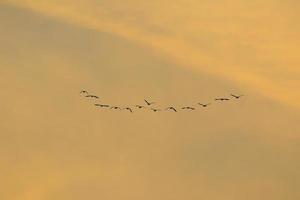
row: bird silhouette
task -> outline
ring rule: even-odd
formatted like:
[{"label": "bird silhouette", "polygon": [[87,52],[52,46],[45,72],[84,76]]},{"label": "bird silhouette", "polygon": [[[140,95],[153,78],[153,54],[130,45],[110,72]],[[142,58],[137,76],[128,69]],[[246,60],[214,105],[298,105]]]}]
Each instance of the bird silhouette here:
[{"label": "bird silhouette", "polygon": [[151,108],[152,111],[155,112],[161,111],[162,110],[158,109]]},{"label": "bird silhouette", "polygon": [[133,113],[133,110],[129,107],[127,107],[123,109],[130,111],[129,112]]},{"label": "bird silhouette", "polygon": [[[154,112],[158,112],[164,110],[174,112],[180,112],[180,108],[182,110],[197,110],[198,108],[197,106],[193,107],[189,106],[174,108],[176,107],[171,106],[160,109],[156,108],[154,108],[150,105],[157,103],[156,102],[152,102],[145,99],[144,98],[144,103],[145,101],[146,105],[140,104],[136,104],[130,105],[130,107],[117,106],[113,106],[106,104],[102,104],[94,102],[96,103],[93,105],[98,107],[105,108],[109,108],[115,110],[125,110],[131,113],[132,113],[137,110],[136,109],[136,108],[139,109],[146,108],[144,109],[150,110],[149,109]],[[224,101],[228,101],[234,99],[239,99],[245,95],[239,94],[241,95],[234,94],[230,94],[230,96],[226,98],[224,97],[218,97],[213,100],[217,101],[221,101],[220,102]],[[99,99],[99,97],[95,95],[91,95],[87,90],[82,90],[81,89],[80,94],[85,94],[84,97],[88,98],[92,98]],[[211,103],[199,103],[195,104],[205,108],[212,104],[214,102],[209,102]]]},{"label": "bird silhouette", "polygon": [[83,90],[79,92],[81,93],[79,94],[85,94],[83,93],[88,94],[88,91],[84,90]]},{"label": "bird silhouette", "polygon": [[109,107],[109,105],[101,104],[94,104],[95,106],[102,107]]},{"label": "bird silhouette", "polygon": [[144,99],[144,100],[148,106],[149,106],[155,103],[156,102],[150,102]]},{"label": "bird silhouette", "polygon": [[84,97],[90,98],[94,98],[99,99],[99,97],[94,95],[87,95]]},{"label": "bird silhouette", "polygon": [[225,98],[216,98],[215,101],[227,101],[231,99]]},{"label": "bird silhouette", "polygon": [[241,98],[241,97],[245,95],[237,95],[231,94],[231,96],[237,99]]},{"label": "bird silhouette", "polygon": [[210,105],[210,103],[205,104],[199,103],[197,104],[203,107],[206,107]]},{"label": "bird silhouette", "polygon": [[182,107],[182,109],[191,110],[195,110],[195,108],[188,106],[186,107]]},{"label": "bird silhouette", "polygon": [[177,112],[177,110],[173,107],[167,107],[166,110],[174,110],[172,111]]},{"label": "bird silhouette", "polygon": [[140,105],[139,105],[136,105],[134,106],[140,109],[145,107]]},{"label": "bird silhouette", "polygon": [[109,109],[116,109],[114,110],[118,109],[122,109],[121,108],[117,106],[113,106]]}]

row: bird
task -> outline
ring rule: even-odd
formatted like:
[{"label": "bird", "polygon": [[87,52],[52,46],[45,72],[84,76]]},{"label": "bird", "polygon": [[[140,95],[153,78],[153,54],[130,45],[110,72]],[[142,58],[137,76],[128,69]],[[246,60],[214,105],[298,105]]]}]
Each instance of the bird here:
[{"label": "bird", "polygon": [[133,110],[129,107],[127,107],[123,109],[130,111],[129,112],[133,113]]},{"label": "bird", "polygon": [[116,109],[114,110],[118,109],[122,109],[121,108],[117,106],[113,106],[109,109]]},{"label": "bird", "polygon": [[144,99],[144,100],[148,106],[149,106],[155,103],[156,102],[150,102]]},{"label": "bird", "polygon": [[216,98],[215,101],[227,101],[231,99],[225,98]]},{"label": "bird", "polygon": [[145,107],[140,105],[139,105],[136,105],[134,106],[140,109]]},{"label": "bird", "polygon": [[173,107],[167,107],[166,110],[174,110],[172,111],[177,112],[177,110]]},{"label": "bird", "polygon": [[241,97],[245,95],[237,95],[231,94],[231,96],[237,99],[238,99]]},{"label": "bird", "polygon": [[199,103],[197,104],[203,107],[206,107],[210,105],[210,103],[205,104]]},{"label": "bird", "polygon": [[94,95],[87,95],[84,97],[90,98],[94,98],[99,99],[99,97]]},{"label": "bird", "polygon": [[86,93],[84,94],[88,94],[88,91],[84,90],[81,90],[80,93],[81,94]]},{"label": "bird", "polygon": [[109,105],[101,104],[94,104],[95,106],[104,107],[109,107]]},{"label": "bird", "polygon": [[152,111],[155,112],[161,111],[162,110],[158,109],[151,108]]},{"label": "bird", "polygon": [[195,108],[187,106],[188,107],[182,107],[182,109],[184,109],[195,110]]}]

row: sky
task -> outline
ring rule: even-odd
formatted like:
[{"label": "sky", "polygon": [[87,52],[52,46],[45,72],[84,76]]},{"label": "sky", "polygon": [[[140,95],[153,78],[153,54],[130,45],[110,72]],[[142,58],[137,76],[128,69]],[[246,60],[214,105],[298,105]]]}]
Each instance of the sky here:
[{"label": "sky", "polygon": [[[300,198],[299,186],[300,182],[300,143],[299,138],[300,100],[299,36],[299,2],[292,0],[268,0],[264,1],[228,0],[209,1],[205,0],[155,0],[151,1],[137,0],[51,0],[1,0],[0,5],[0,69],[2,90],[0,124],[0,199],[11,200],[58,200],[105,199],[112,200],[159,199],[258,200],[295,200]],[[194,105],[198,102],[212,102],[210,107],[192,112],[162,112],[158,113],[139,111],[132,113],[96,109],[92,104],[98,102],[121,106],[130,106],[143,103],[144,98],[157,101],[157,107]],[[214,97],[227,96],[231,93],[244,94],[243,98],[223,103],[213,103]],[[79,93],[83,88],[101,97],[98,101],[84,98]]]}]

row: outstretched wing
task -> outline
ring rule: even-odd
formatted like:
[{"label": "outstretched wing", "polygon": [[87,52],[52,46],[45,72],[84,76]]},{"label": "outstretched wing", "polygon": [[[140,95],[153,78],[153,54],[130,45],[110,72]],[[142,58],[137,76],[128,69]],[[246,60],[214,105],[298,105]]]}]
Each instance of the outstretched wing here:
[{"label": "outstretched wing", "polygon": [[146,100],[144,99],[145,102],[149,105],[151,104]]}]

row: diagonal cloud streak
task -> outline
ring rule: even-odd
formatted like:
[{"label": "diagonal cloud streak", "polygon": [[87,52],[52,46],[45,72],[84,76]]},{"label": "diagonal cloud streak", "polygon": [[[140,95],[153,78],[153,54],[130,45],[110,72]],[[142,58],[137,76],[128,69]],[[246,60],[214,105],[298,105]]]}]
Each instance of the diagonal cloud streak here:
[{"label": "diagonal cloud streak", "polygon": [[77,0],[73,1],[66,0],[54,1],[22,0],[5,0],[4,3],[24,8],[74,24],[84,27],[114,34],[141,44],[165,56],[177,64],[188,67],[194,70],[234,81],[243,88],[255,90],[268,97],[290,106],[300,108],[299,98],[300,76],[298,53],[300,46],[296,36],[300,33],[299,26],[295,20],[300,14],[296,12],[300,5],[292,1],[282,2],[278,0],[261,2],[257,0],[249,2],[244,0],[235,0],[212,2],[191,0],[187,1],[179,0],[172,1],[168,0],[145,2],[134,0],[124,2],[114,1]]}]

